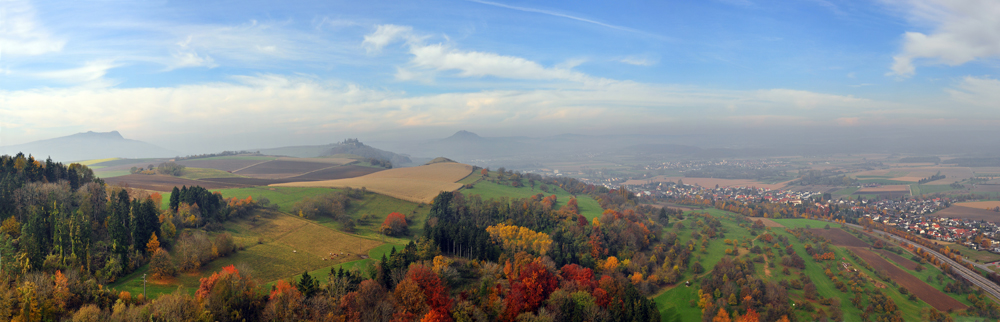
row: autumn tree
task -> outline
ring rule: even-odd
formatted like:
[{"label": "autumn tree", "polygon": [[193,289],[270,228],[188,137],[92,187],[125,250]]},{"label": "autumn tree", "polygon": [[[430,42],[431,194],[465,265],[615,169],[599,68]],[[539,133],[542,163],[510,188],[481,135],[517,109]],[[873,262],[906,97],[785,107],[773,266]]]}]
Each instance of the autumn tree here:
[{"label": "autumn tree", "polygon": [[177,266],[170,254],[161,248],[157,248],[152,254],[149,266],[154,278],[165,278],[175,276],[177,272]]},{"label": "autumn tree", "polygon": [[729,314],[725,309],[720,307],[717,314],[715,316],[712,320],[712,322],[731,322],[731,319]]},{"label": "autumn tree", "polygon": [[526,251],[533,251],[541,255],[545,255],[553,241],[548,234],[537,232],[527,228],[514,225],[508,225],[501,223],[496,225],[487,227],[486,230],[494,241],[498,242],[505,248],[513,252]]},{"label": "autumn tree", "polygon": [[392,236],[407,235],[408,233],[408,224],[406,219],[404,215],[398,212],[393,212],[388,215],[384,221],[381,226],[381,231],[385,234]]}]

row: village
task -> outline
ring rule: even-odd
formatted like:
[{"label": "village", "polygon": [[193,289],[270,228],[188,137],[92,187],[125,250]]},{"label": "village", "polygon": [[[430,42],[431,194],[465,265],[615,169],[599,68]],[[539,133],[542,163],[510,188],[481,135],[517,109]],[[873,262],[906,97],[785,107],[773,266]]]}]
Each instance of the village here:
[{"label": "village", "polygon": [[959,243],[972,249],[1000,253],[1000,225],[994,222],[934,215],[938,211],[949,207],[954,200],[939,197],[926,199],[909,197],[908,198],[872,200],[860,198],[844,198],[832,199],[829,193],[746,187],[728,187],[708,188],[680,183],[660,182],[628,187],[640,198],[648,200],[670,201],[696,197],[700,197],[711,200],[733,200],[755,202],[785,203],[795,205],[811,205],[815,207],[834,207],[838,214],[846,218],[868,218],[873,221],[896,227],[931,240]]}]

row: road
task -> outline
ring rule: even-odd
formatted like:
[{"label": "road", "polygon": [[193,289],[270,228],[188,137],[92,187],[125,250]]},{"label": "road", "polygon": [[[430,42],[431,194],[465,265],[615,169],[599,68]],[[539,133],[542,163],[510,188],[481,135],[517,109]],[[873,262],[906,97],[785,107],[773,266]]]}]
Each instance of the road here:
[{"label": "road", "polygon": [[[880,233],[889,236],[898,242],[902,241],[921,249],[929,253],[946,263],[957,273],[972,283],[986,292],[992,295],[994,301],[1000,304],[1000,286],[979,274],[978,272],[973,271],[942,254],[934,250],[889,233],[878,230],[873,230],[873,232]],[[858,229],[863,231],[864,227],[852,224],[844,224],[847,226]],[[967,258],[962,260],[968,262]]]}]

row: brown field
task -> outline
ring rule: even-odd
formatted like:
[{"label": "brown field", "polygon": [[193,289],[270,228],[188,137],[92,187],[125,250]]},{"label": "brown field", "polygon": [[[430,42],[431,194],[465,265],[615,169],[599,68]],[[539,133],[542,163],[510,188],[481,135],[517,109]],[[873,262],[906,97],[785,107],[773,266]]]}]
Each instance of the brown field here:
[{"label": "brown field", "polygon": [[337,166],[338,165],[324,162],[297,161],[287,160],[274,160],[261,163],[242,169],[233,172],[233,173],[248,177],[264,179],[280,179],[298,176],[311,172]]},{"label": "brown field", "polygon": [[882,249],[878,249],[877,252],[887,257],[893,261],[897,264],[906,268],[910,270],[915,270],[918,265],[917,263],[909,259],[887,250]]},{"label": "brown field", "polygon": [[783,182],[775,184],[766,184],[752,180],[742,179],[728,179],[706,178],[672,177],[657,176],[649,179],[637,180],[629,180],[624,183],[626,185],[640,185],[649,182],[676,182],[680,180],[689,185],[698,185],[707,188],[714,188],[716,184],[720,187],[752,187],[772,189],[780,189],[785,186],[788,182]]},{"label": "brown field", "polygon": [[192,159],[188,160],[183,160],[176,162],[187,167],[202,168],[208,168],[231,172],[243,168],[259,163],[267,161],[263,160],[250,160],[228,159]]},{"label": "brown field", "polygon": [[346,165],[344,166],[335,166],[293,177],[281,179],[243,178],[213,178],[201,179],[204,181],[209,181],[232,184],[251,186],[258,186],[282,183],[312,181],[332,180],[358,177],[377,172],[383,169],[352,165]]},{"label": "brown field", "polygon": [[967,202],[957,203],[953,206],[958,206],[979,209],[993,209],[1000,206],[1000,201],[981,201],[977,202]]},{"label": "brown field", "polygon": [[962,218],[976,220],[984,220],[994,222],[1000,222],[1000,213],[988,210],[968,207],[956,206],[952,206],[934,213],[931,215],[952,218]]},{"label": "brown field", "polygon": [[867,187],[859,189],[856,193],[869,193],[890,192],[905,192],[909,193],[910,189],[908,185],[885,185],[878,187]]},{"label": "brown field", "polygon": [[833,193],[840,190],[842,187],[835,186],[819,185],[795,185],[791,186],[783,188],[791,191],[822,192]]},{"label": "brown field", "polygon": [[861,247],[866,248],[870,246],[865,242],[853,235],[839,228],[824,229],[820,228],[814,228],[808,230],[815,234],[826,238],[833,244],[838,246],[855,247]]},{"label": "brown field", "polygon": [[197,180],[193,180],[170,176],[160,175],[151,175],[134,174],[109,178],[104,180],[109,184],[126,185],[133,188],[164,192],[170,192],[174,187],[189,186],[201,186],[207,189],[219,189],[243,187],[247,187],[247,185],[240,184]]},{"label": "brown field", "polygon": [[359,188],[364,187],[371,191],[400,199],[416,202],[430,203],[440,191],[455,191],[463,185],[456,182],[471,174],[472,166],[456,163],[435,163],[435,164],[406,168],[400,168],[381,171],[355,178],[305,182],[294,182],[277,184],[273,186],[320,187],[348,187]]},{"label": "brown field", "polygon": [[967,307],[960,302],[927,284],[923,281],[906,272],[874,253],[859,247],[850,247],[849,249],[863,259],[875,269],[885,271],[889,277],[901,286],[905,288],[922,300],[937,309],[943,311],[947,311],[950,309],[964,309]]}]

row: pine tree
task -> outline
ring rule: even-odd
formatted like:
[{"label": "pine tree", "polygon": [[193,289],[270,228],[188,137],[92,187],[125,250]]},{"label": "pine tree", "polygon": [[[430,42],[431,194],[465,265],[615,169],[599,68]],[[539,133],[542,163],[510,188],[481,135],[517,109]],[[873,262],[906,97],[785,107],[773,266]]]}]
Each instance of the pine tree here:
[{"label": "pine tree", "polygon": [[181,193],[179,189],[175,186],[174,186],[171,193],[169,206],[170,210],[176,212],[178,208],[179,204],[180,196]]},{"label": "pine tree", "polygon": [[315,294],[319,288],[319,281],[311,277],[308,272],[304,272],[296,286],[296,287],[302,294],[308,298]]}]

